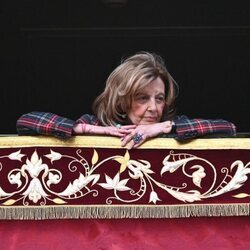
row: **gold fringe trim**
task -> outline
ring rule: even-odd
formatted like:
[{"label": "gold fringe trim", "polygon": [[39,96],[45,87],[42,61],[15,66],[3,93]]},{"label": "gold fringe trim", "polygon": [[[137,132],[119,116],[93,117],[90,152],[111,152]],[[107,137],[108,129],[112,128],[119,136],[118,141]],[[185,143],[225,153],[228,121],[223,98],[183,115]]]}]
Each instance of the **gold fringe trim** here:
[{"label": "gold fringe trim", "polygon": [[[67,147],[108,148],[122,148],[120,139],[115,137],[103,136],[90,136],[85,135],[81,136],[74,136],[66,140],[56,138],[47,136],[0,136],[0,148],[12,148],[19,147],[17,148],[38,147]],[[184,141],[185,142],[180,142],[172,138],[155,138],[145,142],[142,146],[138,147],[141,149],[195,149],[200,150],[219,149],[250,149],[250,138],[202,138]]]},{"label": "gold fringe trim", "polygon": [[116,219],[131,218],[135,219],[144,218],[178,218],[201,217],[237,216],[250,216],[250,204],[207,204],[199,205],[195,205],[179,205],[157,206],[145,206],[141,205],[135,206],[136,205],[130,206],[100,205],[74,206],[38,206],[26,207],[22,206],[18,207],[0,207],[0,220],[36,220],[59,219]]}]

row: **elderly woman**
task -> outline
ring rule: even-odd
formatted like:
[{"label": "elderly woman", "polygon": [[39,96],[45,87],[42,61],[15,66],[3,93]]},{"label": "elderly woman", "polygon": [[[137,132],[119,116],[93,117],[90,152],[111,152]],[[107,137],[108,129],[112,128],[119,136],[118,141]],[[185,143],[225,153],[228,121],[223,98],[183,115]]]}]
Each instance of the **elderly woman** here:
[{"label": "elderly woman", "polygon": [[216,133],[230,135],[234,135],[236,132],[235,126],[230,122],[220,119],[215,120],[199,119],[190,119],[185,116],[173,116],[174,107],[174,103],[178,90],[178,86],[167,70],[161,57],[157,55],[146,52],[140,52],[124,60],[110,75],[107,80],[105,90],[95,100],[93,106],[94,115],[85,114],[75,121],[51,113],[41,112],[32,112],[21,116],[17,122],[17,130],[19,135],[36,135],[38,134],[51,135],[62,138],[67,138],[73,135],[85,134],[104,135],[116,136],[121,138],[122,146],[137,147],[150,138],[171,134],[176,139],[183,140]]}]

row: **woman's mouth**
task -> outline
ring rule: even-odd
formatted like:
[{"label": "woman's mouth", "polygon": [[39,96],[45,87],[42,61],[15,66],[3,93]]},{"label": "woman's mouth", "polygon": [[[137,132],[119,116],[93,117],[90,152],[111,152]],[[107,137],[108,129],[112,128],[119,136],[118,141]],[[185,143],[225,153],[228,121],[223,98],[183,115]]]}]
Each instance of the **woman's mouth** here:
[{"label": "woman's mouth", "polygon": [[149,122],[154,122],[158,120],[157,117],[144,117],[144,121],[145,120]]}]

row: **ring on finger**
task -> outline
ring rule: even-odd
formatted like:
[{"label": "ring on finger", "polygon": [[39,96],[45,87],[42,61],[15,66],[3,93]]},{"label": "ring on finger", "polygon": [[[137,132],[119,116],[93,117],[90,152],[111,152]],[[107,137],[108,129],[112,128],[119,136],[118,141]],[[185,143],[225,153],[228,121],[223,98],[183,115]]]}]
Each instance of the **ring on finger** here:
[{"label": "ring on finger", "polygon": [[121,124],[117,123],[116,126],[116,128],[120,129],[121,128]]},{"label": "ring on finger", "polygon": [[140,133],[136,133],[132,138],[135,144],[136,144],[140,143],[143,137],[143,136],[142,132],[140,135]]}]

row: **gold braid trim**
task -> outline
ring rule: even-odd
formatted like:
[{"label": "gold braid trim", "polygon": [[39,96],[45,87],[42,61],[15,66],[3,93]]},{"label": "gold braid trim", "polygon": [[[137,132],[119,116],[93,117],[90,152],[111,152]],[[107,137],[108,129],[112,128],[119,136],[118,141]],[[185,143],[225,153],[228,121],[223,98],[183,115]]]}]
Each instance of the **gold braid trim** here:
[{"label": "gold braid trim", "polygon": [[[103,136],[88,136],[84,135],[82,136],[74,136],[66,140],[45,136],[0,136],[0,148],[10,148],[45,147],[67,147],[108,148],[122,148],[120,139],[115,137]],[[204,150],[211,149],[250,149],[250,138],[211,138],[207,139],[203,138],[198,139],[188,140],[181,142],[171,138],[155,138],[145,142],[143,145],[138,148],[143,149],[200,149]]]},{"label": "gold braid trim", "polygon": [[114,219],[131,218],[135,219],[144,218],[178,218],[201,217],[237,216],[250,216],[250,204],[203,204],[199,205],[164,205],[156,206],[136,205],[130,206],[108,205],[110,206],[102,205],[70,206],[32,206],[26,207],[22,206],[10,207],[0,207],[0,219],[5,220],[35,220],[58,219]]}]

